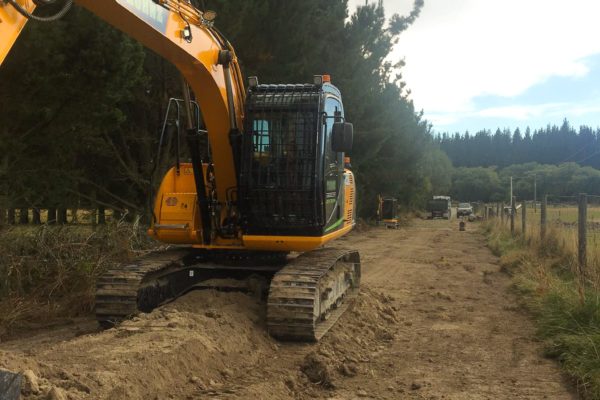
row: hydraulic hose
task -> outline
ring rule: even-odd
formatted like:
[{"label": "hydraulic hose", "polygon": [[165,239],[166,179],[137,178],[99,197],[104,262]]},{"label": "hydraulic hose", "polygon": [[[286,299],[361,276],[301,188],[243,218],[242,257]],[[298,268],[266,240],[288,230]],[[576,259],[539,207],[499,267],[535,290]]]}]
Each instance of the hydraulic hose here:
[{"label": "hydraulic hose", "polygon": [[[47,17],[42,17],[34,15],[17,3],[16,0],[7,0],[20,14],[29,19],[41,22],[50,22],[55,21],[63,17],[69,10],[73,4],[73,0],[66,0],[64,5],[62,9],[55,14],[51,16]],[[55,0],[38,0],[35,2],[46,5],[55,2]]]}]

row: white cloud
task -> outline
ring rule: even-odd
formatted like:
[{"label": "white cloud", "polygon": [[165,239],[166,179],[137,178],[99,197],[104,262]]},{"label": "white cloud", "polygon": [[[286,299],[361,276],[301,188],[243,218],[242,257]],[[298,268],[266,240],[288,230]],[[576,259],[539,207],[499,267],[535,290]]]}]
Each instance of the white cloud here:
[{"label": "white cloud", "polygon": [[[395,59],[405,58],[407,63],[403,75],[410,89],[417,108],[423,108],[428,118],[433,119],[452,113],[471,115],[476,113],[472,101],[476,96],[491,95],[514,97],[553,76],[580,77],[588,74],[588,68],[582,60],[586,57],[600,52],[600,25],[596,22],[600,11],[600,2],[591,0],[425,0],[425,6],[417,22],[403,33],[393,55]],[[383,3],[389,11],[405,13],[411,9],[413,0],[387,0]],[[516,107],[510,110],[506,107],[507,115],[525,118],[535,107],[527,111]],[[363,0],[351,0],[351,4],[363,3]]]}]

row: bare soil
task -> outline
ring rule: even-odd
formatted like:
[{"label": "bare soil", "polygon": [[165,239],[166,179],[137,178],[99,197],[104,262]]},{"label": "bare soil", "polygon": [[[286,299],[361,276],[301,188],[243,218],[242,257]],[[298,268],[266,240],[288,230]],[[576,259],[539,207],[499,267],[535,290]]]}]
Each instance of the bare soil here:
[{"label": "bare soil", "polygon": [[62,326],[37,330],[0,344],[0,368],[15,371],[29,370],[24,399],[194,399],[209,398],[232,399],[347,399],[360,398],[395,399],[576,399],[554,361],[543,358],[531,321],[520,309],[516,298],[510,291],[511,279],[501,272],[497,260],[486,247],[476,223],[468,224],[466,232],[458,232],[458,222],[415,220],[411,226],[395,230],[373,228],[354,233],[333,245],[360,249],[363,265],[362,290],[356,302],[322,341],[316,344],[280,343],[266,334],[264,301],[245,294],[196,291],[149,314],[142,315],[114,329],[98,331],[92,318],[72,321]]}]

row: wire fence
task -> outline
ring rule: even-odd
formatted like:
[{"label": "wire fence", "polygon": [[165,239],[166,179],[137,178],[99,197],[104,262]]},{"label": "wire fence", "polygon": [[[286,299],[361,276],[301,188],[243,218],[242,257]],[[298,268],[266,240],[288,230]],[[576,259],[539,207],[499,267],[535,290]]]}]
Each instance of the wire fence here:
[{"label": "wire fence", "polygon": [[521,200],[514,198],[511,204],[496,204],[486,205],[484,212],[485,218],[491,219],[496,218],[505,226],[510,229],[513,236],[520,236],[529,242],[536,242],[551,254],[569,254],[573,256],[574,266],[581,279],[593,283],[600,288],[600,196],[581,194],[577,196],[542,196],[541,201]]}]

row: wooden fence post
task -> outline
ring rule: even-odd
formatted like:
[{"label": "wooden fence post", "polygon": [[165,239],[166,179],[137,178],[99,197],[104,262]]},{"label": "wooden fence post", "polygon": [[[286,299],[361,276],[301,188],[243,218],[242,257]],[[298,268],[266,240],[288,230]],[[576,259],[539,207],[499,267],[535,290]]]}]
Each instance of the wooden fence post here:
[{"label": "wooden fence post", "polygon": [[78,208],[76,207],[75,207],[71,209],[71,223],[76,224],[79,222],[78,212]]},{"label": "wooden fence post", "polygon": [[99,206],[98,209],[98,223],[99,225],[103,225],[106,224],[106,212],[105,207],[101,206]]},{"label": "wooden fence post", "polygon": [[6,222],[6,210],[4,209],[0,209],[0,226],[5,224]]},{"label": "wooden fence post", "polygon": [[63,208],[59,208],[57,212],[57,223],[63,225],[67,223],[67,209]]},{"label": "wooden fence post", "polygon": [[522,204],[522,234],[524,239],[526,239],[526,230],[527,226],[526,219],[526,201],[523,201]]},{"label": "wooden fence post", "polygon": [[8,211],[8,224],[15,225],[16,223],[16,213],[14,208],[9,208]]},{"label": "wooden fence post", "polygon": [[48,208],[47,213],[47,221],[45,221],[49,224],[55,224],[57,221],[57,212],[56,208]]},{"label": "wooden fence post", "polygon": [[585,276],[585,272],[587,261],[587,195],[582,193],[583,194],[579,194],[578,227],[578,251],[579,271],[582,278]]},{"label": "wooden fence post", "polygon": [[515,224],[516,204],[516,196],[513,196],[511,200],[511,204],[510,223],[510,227],[512,236],[516,235],[515,234]]},{"label": "wooden fence post", "polygon": [[32,210],[32,223],[37,225],[41,224],[41,212],[39,208],[35,208],[35,206]]},{"label": "wooden fence post", "polygon": [[29,210],[28,208],[20,208],[19,213],[19,223],[25,225],[29,223],[29,218],[28,214]]},{"label": "wooden fence post", "polygon": [[547,195],[544,195],[542,199],[541,210],[541,218],[540,229],[542,243],[544,241],[546,236],[547,220]]}]

